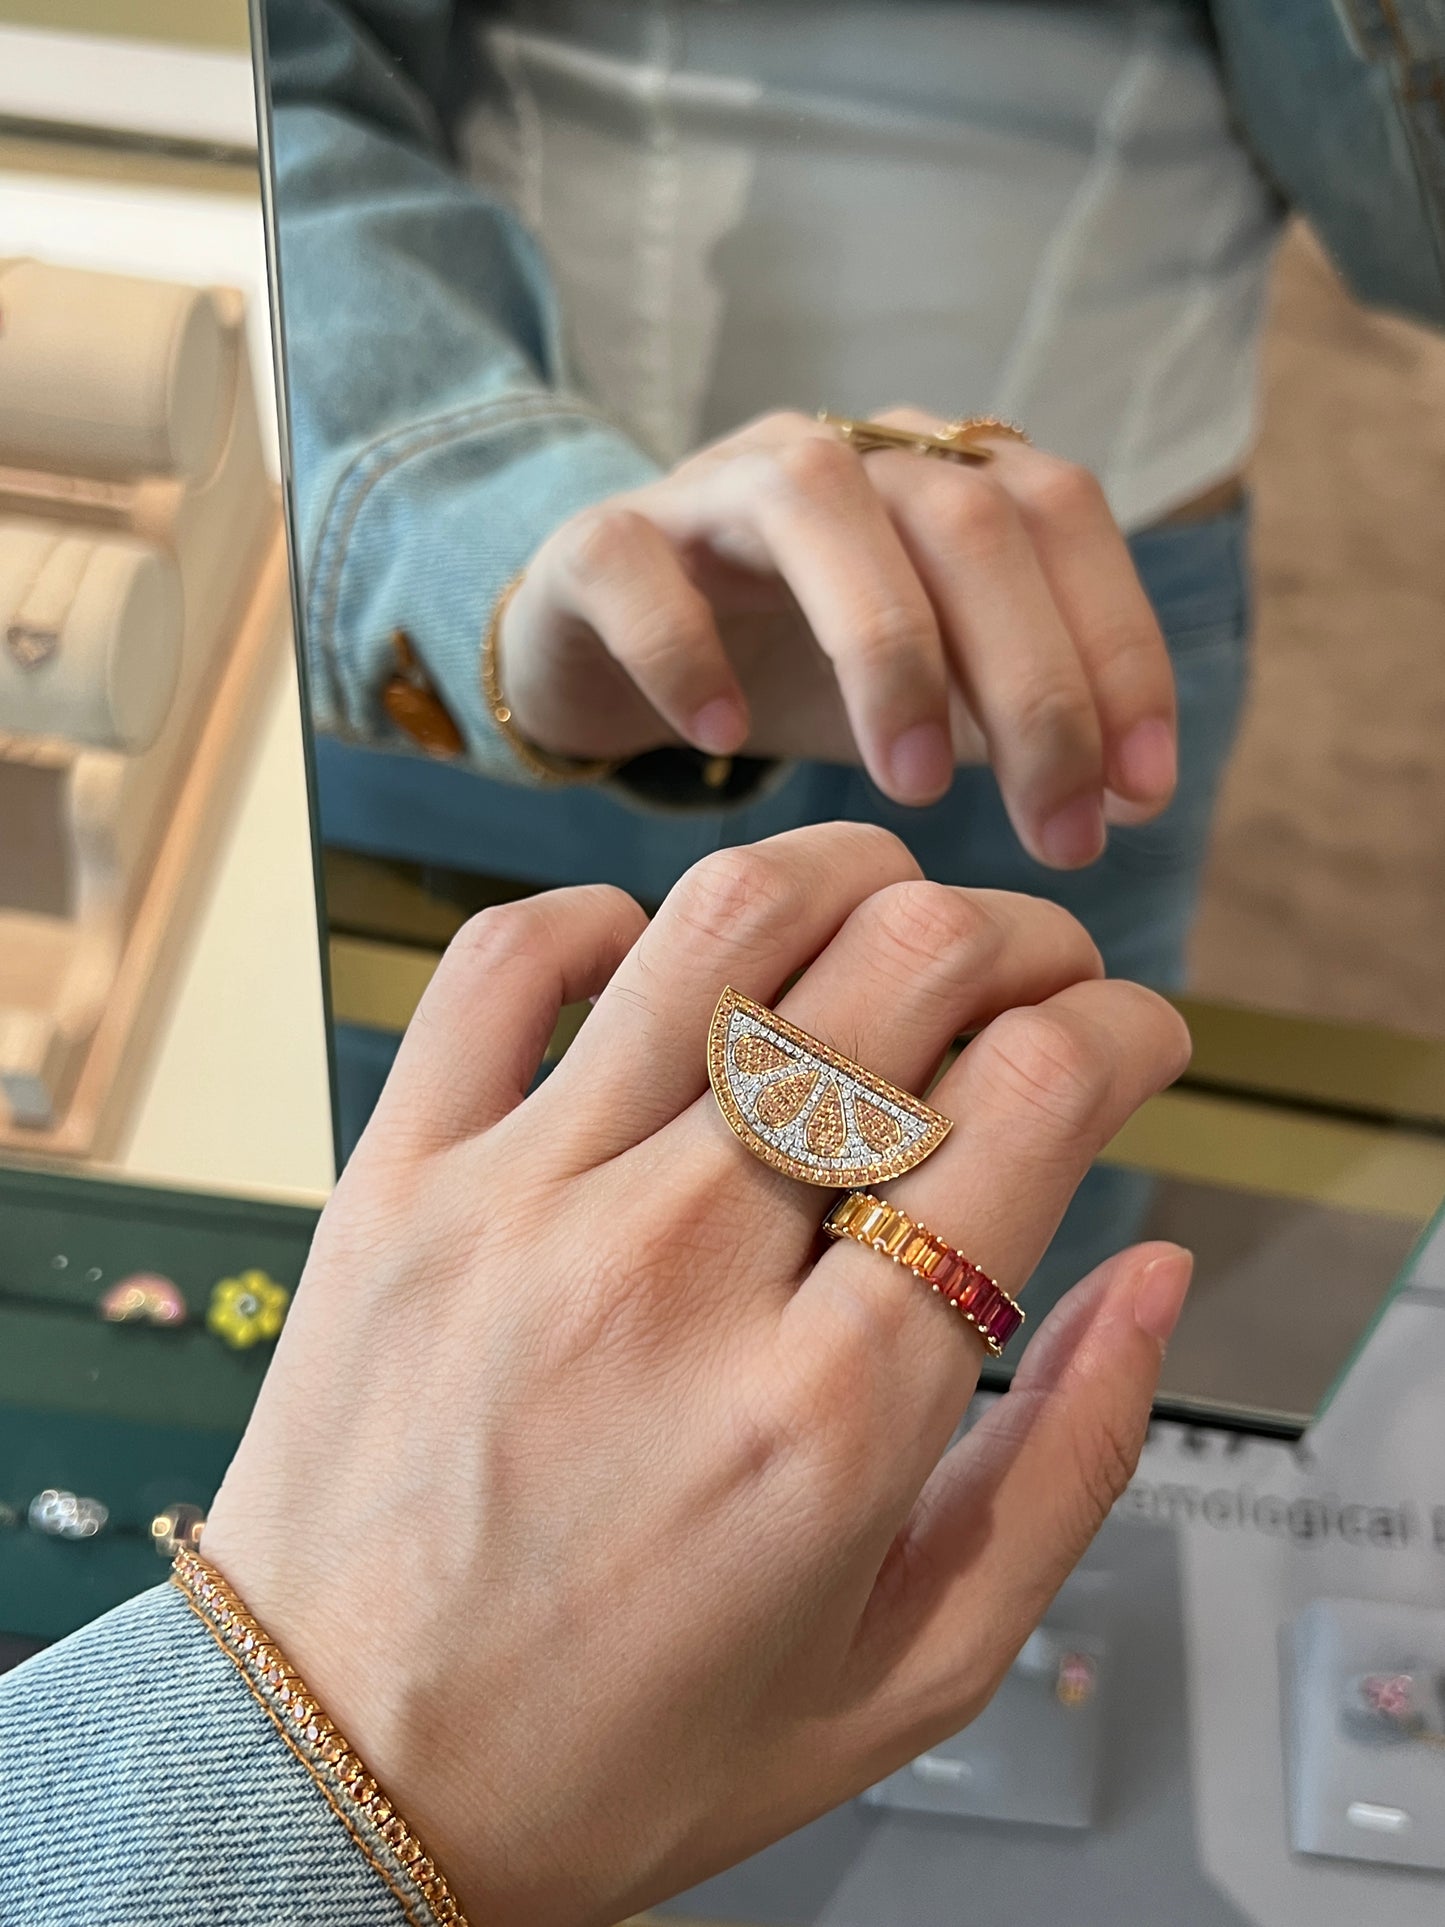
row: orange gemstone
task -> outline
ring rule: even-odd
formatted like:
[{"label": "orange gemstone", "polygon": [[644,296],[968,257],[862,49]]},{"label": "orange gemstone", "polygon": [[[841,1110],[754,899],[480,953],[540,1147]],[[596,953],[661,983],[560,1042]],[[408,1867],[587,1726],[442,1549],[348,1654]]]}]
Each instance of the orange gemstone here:
[{"label": "orange gemstone", "polygon": [[758,1075],[780,1068],[790,1060],[777,1045],[754,1033],[743,1032],[735,1037],[732,1047],[733,1060],[738,1069],[749,1075]]},{"label": "orange gemstone", "polygon": [[954,1288],[965,1279],[967,1271],[966,1263],[956,1251],[946,1249],[940,1255],[930,1275],[930,1284],[946,1296],[952,1296]]},{"label": "orange gemstone", "polygon": [[903,1128],[896,1116],[861,1096],[855,1095],[853,1099],[854,1118],[860,1135],[874,1152],[883,1154],[897,1147],[903,1136]]},{"label": "orange gemstone", "polygon": [[815,1088],[819,1073],[815,1068],[788,1074],[766,1086],[757,1098],[754,1108],[758,1121],[766,1126],[776,1129],[791,1123],[800,1113]]},{"label": "orange gemstone", "polygon": [[899,1212],[892,1227],[875,1240],[875,1248],[888,1257],[896,1257],[915,1234],[915,1229],[911,1221]]}]

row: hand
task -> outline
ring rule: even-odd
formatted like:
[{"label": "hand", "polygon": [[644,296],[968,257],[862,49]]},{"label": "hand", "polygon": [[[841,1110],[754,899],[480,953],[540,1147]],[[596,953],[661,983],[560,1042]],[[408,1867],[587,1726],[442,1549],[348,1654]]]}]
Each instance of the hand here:
[{"label": "hand", "polygon": [[[827,1193],[777,1176],[735,1142],[707,1090],[703,1050],[714,999],[728,981],[906,1087],[923,1088],[958,1030],[986,1024],[932,1093],[957,1127],[935,1156],[888,1191],[1007,1284],[1027,1278],[1095,1152],[1186,1060],[1182,1022],[1151,992],[1101,978],[1098,953],[1066,912],[1032,899],[928,884],[895,838],[872,826],[828,824],[708,858],[681,881],[653,922],[610,887],[570,889],[485,912],[454,942],[425,995],[369,1129],[338,1184],[253,1418],[206,1527],[205,1550],[283,1647],[446,1871],[473,1919],[493,1927],[602,1927],[721,1868],[856,1792],[969,1721],[982,1707],[1132,1473],[1162,1352],[1187,1286],[1188,1255],[1158,1244],[1116,1258],[1061,1303],[1032,1341],[1012,1390],[950,1451],[983,1354],[975,1334],[910,1275],[857,1245],[818,1246]],[[563,1063],[523,1100],[559,1007],[601,993]]]},{"label": "hand", "polygon": [[[786,755],[863,764],[884,793],[904,804],[932,803],[948,788],[957,762],[990,761],[1020,840],[1039,860],[1064,869],[1092,861],[1104,848],[1105,820],[1143,822],[1167,804],[1176,780],[1174,685],[1164,641],[1098,483],[1087,471],[1014,441],[995,439],[988,464],[966,465],[891,449],[860,456],[817,420],[781,412],[764,417],[692,456],[662,480],[577,514],[539,549],[502,623],[498,656],[507,699],[524,734],[555,754],[621,757],[679,739],[711,753]],[[896,409],[882,419],[934,431],[942,424],[916,410]]]}]

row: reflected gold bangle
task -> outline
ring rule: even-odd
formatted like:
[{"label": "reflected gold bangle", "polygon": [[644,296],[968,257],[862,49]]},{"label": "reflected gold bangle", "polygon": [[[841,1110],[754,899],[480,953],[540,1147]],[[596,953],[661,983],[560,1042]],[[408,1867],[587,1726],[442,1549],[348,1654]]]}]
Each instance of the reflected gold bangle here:
[{"label": "reflected gold bangle", "polygon": [[530,742],[517,726],[501,689],[498,658],[500,631],[508,609],[524,577],[519,572],[498,597],[485,632],[481,660],[481,679],[484,697],[493,722],[518,761],[534,777],[549,783],[592,783],[612,773],[619,765],[610,759],[579,759],[553,754]]},{"label": "reflected gold bangle", "polygon": [[976,1329],[993,1357],[1001,1356],[1006,1345],[1025,1320],[1024,1312],[1002,1287],[951,1245],[890,1204],[868,1193],[853,1191],[834,1206],[824,1221],[824,1233],[835,1239],[846,1237],[878,1252],[906,1268],[946,1299]]},{"label": "reflected gold bangle", "polygon": [[294,1756],[301,1762],[368,1862],[397,1900],[410,1927],[467,1927],[466,1917],[441,1871],[280,1651],[219,1573],[193,1550],[183,1549],[176,1558],[171,1579],[220,1649],[233,1665]]}]

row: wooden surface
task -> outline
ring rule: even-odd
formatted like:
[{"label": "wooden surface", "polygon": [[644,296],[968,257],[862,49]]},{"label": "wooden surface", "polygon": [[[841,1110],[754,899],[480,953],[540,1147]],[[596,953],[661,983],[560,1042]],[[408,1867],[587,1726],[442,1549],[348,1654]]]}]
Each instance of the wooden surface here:
[{"label": "wooden surface", "polygon": [[1264,357],[1264,430],[1253,474],[1256,514],[1257,625],[1254,686],[1237,754],[1227,780],[1193,952],[1192,990],[1205,997],[1445,1036],[1445,546],[1439,534],[1445,495],[1445,338],[1395,318],[1365,312],[1349,299],[1313,242],[1297,231],[1281,257]]}]

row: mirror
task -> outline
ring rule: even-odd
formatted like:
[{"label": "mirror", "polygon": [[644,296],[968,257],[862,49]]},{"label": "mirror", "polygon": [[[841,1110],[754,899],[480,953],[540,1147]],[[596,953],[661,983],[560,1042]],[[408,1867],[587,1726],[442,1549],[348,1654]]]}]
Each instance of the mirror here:
[{"label": "mirror", "polygon": [[195,27],[179,7],[116,8],[0,6],[0,1302],[0,1635],[39,1640],[60,1634],[161,1575],[156,1555],[201,1517],[244,1423],[336,1166],[306,747],[291,621],[249,42],[244,7]]},{"label": "mirror", "polygon": [[[1197,1287],[1166,1367],[1162,1412],[1291,1435],[1322,1405],[1445,1193],[1439,894],[1445,779],[1432,722],[1444,597],[1436,544],[1417,538],[1443,425],[1439,338],[1418,322],[1365,310],[1292,215],[1239,99],[1235,10],[1052,0],[261,0],[299,597],[314,714],[338,1020],[342,1141],[363,1121],[431,959],[466,912],[553,883],[607,879],[652,904],[705,852],[834,817],[876,821],[941,880],[1045,893],[1087,924],[1113,971],[1178,996],[1195,1027],[1196,1061],[1184,1084],[1150,1106],[1103,1158],[1026,1296],[1034,1316],[1108,1251],[1144,1234],[1180,1238],[1198,1252]],[[1052,614],[981,642],[989,556],[939,554],[917,568],[942,631],[955,770],[943,800],[915,806],[884,786],[881,754],[824,651],[847,661],[851,617],[828,600],[856,558],[773,527],[736,473],[703,465],[662,501],[658,480],[772,411],[796,411],[787,435],[908,403],[907,431],[942,433],[961,409],[1019,419],[1037,446],[1095,473],[1162,631],[1178,702],[1178,788],[1162,813],[1122,805],[1098,860],[1064,868],[990,765],[989,679],[1039,648]],[[663,590],[701,597],[750,703],[750,734],[713,742],[666,717],[669,692],[625,653]],[[566,549],[567,530],[609,498],[650,490],[652,526],[669,533],[636,549],[637,594],[615,553]],[[948,466],[892,451],[887,516],[923,552],[900,490],[942,486]],[[998,476],[1018,443],[983,437]]]}]

